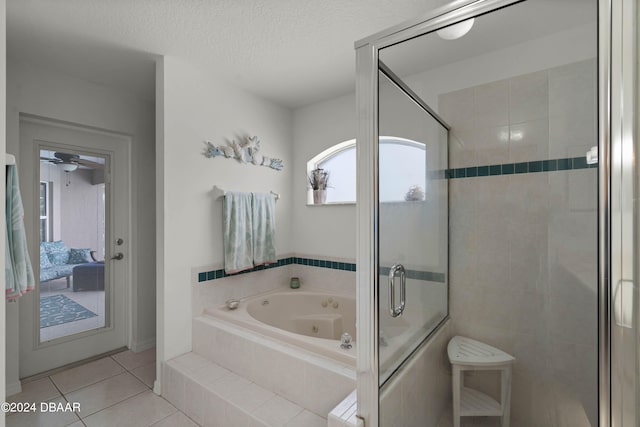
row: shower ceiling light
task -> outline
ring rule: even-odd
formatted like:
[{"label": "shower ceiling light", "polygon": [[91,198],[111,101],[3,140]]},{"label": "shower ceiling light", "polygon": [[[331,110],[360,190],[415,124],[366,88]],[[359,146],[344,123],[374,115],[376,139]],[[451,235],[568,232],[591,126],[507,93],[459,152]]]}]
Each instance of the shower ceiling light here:
[{"label": "shower ceiling light", "polygon": [[474,23],[474,18],[469,19],[442,29],[438,30],[437,33],[442,39],[449,40],[454,40],[459,38],[463,36],[469,32],[472,27]]}]

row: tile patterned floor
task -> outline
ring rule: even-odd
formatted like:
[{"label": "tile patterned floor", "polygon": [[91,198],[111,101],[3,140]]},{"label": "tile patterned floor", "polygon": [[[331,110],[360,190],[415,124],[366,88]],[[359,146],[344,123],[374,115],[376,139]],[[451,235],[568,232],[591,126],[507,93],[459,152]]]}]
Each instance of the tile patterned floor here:
[{"label": "tile patterned floor", "polygon": [[6,418],[6,426],[11,427],[62,427],[66,426],[79,427],[127,426],[182,427],[197,427],[195,423],[164,399],[154,394],[151,390],[155,376],[155,348],[139,353],[126,351],[72,368],[41,379],[25,383],[21,393],[8,398],[8,402],[35,402],[39,410],[40,402],[52,402],[56,403],[75,402],[80,403],[80,412],[42,413],[42,412],[9,414]]}]

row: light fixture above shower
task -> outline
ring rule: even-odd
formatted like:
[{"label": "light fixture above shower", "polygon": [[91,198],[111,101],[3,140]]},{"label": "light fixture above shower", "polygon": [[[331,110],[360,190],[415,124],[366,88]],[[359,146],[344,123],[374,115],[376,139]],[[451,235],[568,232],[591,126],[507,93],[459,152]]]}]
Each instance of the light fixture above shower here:
[{"label": "light fixture above shower", "polygon": [[437,31],[438,36],[445,40],[454,40],[462,37],[470,31],[474,24],[475,19],[472,18],[444,28]]}]

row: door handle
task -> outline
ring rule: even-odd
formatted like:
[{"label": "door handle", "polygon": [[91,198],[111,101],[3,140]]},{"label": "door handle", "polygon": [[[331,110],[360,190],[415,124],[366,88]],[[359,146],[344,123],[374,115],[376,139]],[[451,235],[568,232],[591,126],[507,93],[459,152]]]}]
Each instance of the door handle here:
[{"label": "door handle", "polygon": [[615,322],[618,326],[631,329],[633,328],[633,304],[634,282],[633,280],[624,279],[620,279],[615,288],[613,295],[612,309],[614,314]]},{"label": "door handle", "polygon": [[[388,306],[391,317],[397,317],[403,314],[406,298],[406,274],[404,266],[401,264],[394,264],[389,271],[389,291]],[[397,307],[395,303],[395,279],[398,272],[400,273],[400,302]]]},{"label": "door handle", "polygon": [[119,252],[110,258],[113,260],[122,260],[124,258],[124,254],[121,252]]}]

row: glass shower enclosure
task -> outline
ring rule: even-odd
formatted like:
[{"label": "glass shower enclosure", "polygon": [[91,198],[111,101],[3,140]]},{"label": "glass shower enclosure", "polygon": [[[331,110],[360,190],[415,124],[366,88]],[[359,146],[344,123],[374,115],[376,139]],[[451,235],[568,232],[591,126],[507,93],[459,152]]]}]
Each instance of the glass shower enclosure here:
[{"label": "glass shower enclosure", "polygon": [[[637,9],[634,1],[574,0],[457,0],[420,18],[356,42],[358,127],[358,414],[366,426],[414,426],[427,427],[516,425],[520,427],[556,426],[561,427],[632,427],[640,425],[638,410],[639,322],[637,231],[636,107]],[[452,418],[452,370],[446,346],[455,335],[483,342],[514,356],[509,419],[491,416]],[[505,383],[490,372],[473,372],[463,377],[463,384],[499,401]],[[384,151],[389,142],[408,146],[404,158]]]}]

